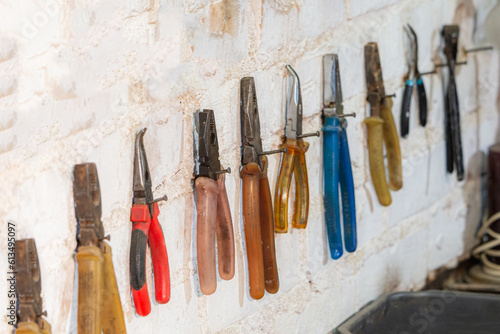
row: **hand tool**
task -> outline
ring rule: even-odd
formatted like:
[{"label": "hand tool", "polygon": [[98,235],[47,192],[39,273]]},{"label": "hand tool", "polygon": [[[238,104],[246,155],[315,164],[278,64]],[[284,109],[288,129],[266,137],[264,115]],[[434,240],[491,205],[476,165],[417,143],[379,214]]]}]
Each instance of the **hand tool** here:
[{"label": "hand tool", "polygon": [[267,174],[268,160],[265,155],[283,152],[287,149],[263,152],[260,131],[260,125],[254,77],[246,77],[240,80],[240,104],[242,151],[242,168],[240,174],[243,186],[242,190],[243,200],[243,217],[249,276],[250,296],[255,299],[263,298],[264,290],[270,293],[276,293],[279,288],[279,281],[276,261],[274,233],[274,222],[271,193]]},{"label": "hand tool", "polygon": [[285,106],[286,118],[285,132],[279,149],[287,149],[282,158],[281,167],[276,185],[274,215],[275,215],[275,231],[279,233],[286,233],[288,229],[288,218],[287,213],[288,199],[291,182],[292,174],[295,174],[295,204],[293,220],[293,227],[302,229],[306,228],[309,208],[309,193],[307,171],[305,153],[310,145],[301,138],[313,136],[319,136],[319,132],[308,134],[302,134],[302,123],[303,111],[299,77],[290,65],[285,65],[288,73],[287,80],[287,93]]},{"label": "hand tool", "polygon": [[[392,100],[390,96],[385,95],[385,92],[379,55],[377,44],[372,42],[365,45],[365,71],[368,93],[368,101],[370,104],[370,116],[364,122],[367,126],[368,143],[370,170],[372,180],[375,191],[380,204],[384,206],[390,205],[392,201],[389,189],[394,190],[399,190],[402,186],[402,172],[401,157],[399,141],[391,109],[392,107]],[[384,164],[383,145],[383,141],[385,144],[388,162],[389,180],[389,185],[387,182]]]},{"label": "hand tool", "polygon": [[418,68],[418,41],[416,33],[408,23],[407,26],[403,27],[407,36],[408,43],[407,44],[407,54],[408,72],[406,76],[406,83],[403,98],[401,113],[401,136],[406,137],[409,132],[409,125],[410,107],[414,84],[416,83],[417,88],[419,112],[420,125],[425,127],[427,119],[427,99],[424,84]]},{"label": "hand tool", "polygon": [[143,141],[144,135],[147,129],[145,128],[136,133],[134,152],[133,183],[133,203],[130,219],[133,224],[130,251],[130,282],[133,300],[137,314],[141,316],[147,316],[151,310],[146,277],[146,255],[147,243],[150,247],[154,274],[155,292],[155,299],[160,304],[166,304],[170,298],[170,281],[168,257],[163,232],[158,217],[160,212],[158,202],[168,199],[166,195],[158,199],[153,198],[151,174],[149,170],[148,163]]},{"label": "hand tool", "polygon": [[194,151],[195,167],[194,174],[197,191],[197,249],[198,271],[201,292],[207,296],[215,292],[217,284],[215,257],[215,236],[217,241],[218,271],[221,278],[228,281],[233,278],[235,270],[235,260],[234,239],[232,221],[225,183],[225,173],[231,173],[230,168],[222,169],[219,159],[218,141],[214,114],[213,110],[205,110],[195,112],[194,139]]},{"label": "hand tool", "polygon": [[77,240],[78,244],[76,258],[78,265],[78,293],[77,330],[78,334],[94,334],[109,333],[119,334],[126,333],[125,323],[113,265],[111,247],[104,240],[110,237],[105,235],[104,229],[101,219],[101,195],[96,165],[92,163],[84,163],[73,166],[73,189],[76,218],[78,223],[77,230]]},{"label": "hand tool", "polygon": [[51,325],[41,316],[47,316],[47,313],[43,311],[43,301],[41,297],[41,288],[42,290],[40,268],[35,239],[23,239],[15,241],[15,255],[16,287],[18,299],[18,322],[15,334],[51,334]]},{"label": "hand tool", "polygon": [[445,133],[446,143],[447,171],[451,174],[456,167],[457,179],[460,181],[464,179],[464,169],[462,147],[460,121],[459,104],[456,85],[455,74],[455,70],[458,47],[459,27],[456,25],[448,25],[443,27],[442,34],[445,44],[443,51],[446,57],[449,73],[448,84],[445,99]]},{"label": "hand tool", "polygon": [[346,129],[347,125],[346,117],[356,114],[343,114],[343,105],[338,55],[334,54],[323,55],[323,108],[322,112],[323,124],[323,151],[325,220],[327,227],[329,246],[332,259],[339,259],[343,253],[343,247],[340,223],[339,194],[339,182],[340,185],[343,219],[345,246],[347,251],[354,252],[357,246],[355,198],[353,176]]}]

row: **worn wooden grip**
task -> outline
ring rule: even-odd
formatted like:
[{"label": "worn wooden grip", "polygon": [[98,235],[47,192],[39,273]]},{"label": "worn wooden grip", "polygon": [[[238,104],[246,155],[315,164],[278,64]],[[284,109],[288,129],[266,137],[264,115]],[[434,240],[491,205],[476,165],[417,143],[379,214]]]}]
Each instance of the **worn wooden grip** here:
[{"label": "worn wooden grip", "polygon": [[309,144],[300,139],[297,142],[298,149],[294,161],[295,190],[295,200],[293,222],[293,227],[301,229],[306,228],[307,224],[309,204],[309,190],[308,183],[307,168],[305,156],[305,152],[308,150]]},{"label": "worn wooden grip", "polygon": [[383,121],[383,126],[384,140],[387,154],[389,178],[389,189],[396,191],[402,188],[403,181],[402,178],[402,167],[400,145],[398,135],[391,109],[393,104],[391,98],[385,98],[380,112],[380,116]]},{"label": "worn wooden grip", "polygon": [[228,198],[225,183],[225,174],[220,174],[217,183],[219,193],[217,199],[217,214],[216,229],[218,258],[218,268],[220,277],[225,280],[233,279],[235,271],[235,254],[234,237],[232,220]]},{"label": "worn wooden grip", "polygon": [[272,204],[272,200],[267,172],[267,166],[268,164],[267,157],[263,156],[263,166],[264,168],[261,174],[259,182],[259,197],[260,219],[264,270],[265,286],[266,292],[274,294],[279,290],[279,282],[275,250],[274,221]]},{"label": "worn wooden grip", "polygon": [[384,163],[383,150],[383,120],[377,116],[373,116],[366,119],[364,122],[367,126],[368,144],[369,156],[370,172],[373,185],[380,204],[384,206],[389,206],[392,201],[387,183]]},{"label": "worn wooden grip", "polygon": [[250,296],[254,299],[260,299],[263,297],[265,288],[264,279],[264,269],[262,247],[260,219],[259,183],[260,181],[260,167],[255,163],[249,163],[243,167],[240,173],[243,185],[242,192],[243,214],[243,219],[247,257],[249,280]]},{"label": "worn wooden grip", "polygon": [[216,216],[218,188],[215,181],[206,177],[198,177],[195,182],[198,193],[197,212],[197,250],[198,270],[199,280],[201,292],[205,295],[209,295],[215,292],[217,284],[215,256],[215,238]]},{"label": "worn wooden grip", "polygon": [[78,264],[78,299],[77,330],[78,334],[101,334],[101,323],[102,311],[101,313],[103,282],[103,263],[104,259],[100,248],[93,246],[80,246],[76,255],[76,259]]},{"label": "worn wooden grip", "polygon": [[102,310],[105,310],[102,315],[102,327],[103,333],[125,334],[126,330],[123,312],[118,289],[117,282],[112,261],[112,254],[111,247],[106,242],[102,242],[103,258],[104,259],[103,266],[104,288],[102,292]]}]

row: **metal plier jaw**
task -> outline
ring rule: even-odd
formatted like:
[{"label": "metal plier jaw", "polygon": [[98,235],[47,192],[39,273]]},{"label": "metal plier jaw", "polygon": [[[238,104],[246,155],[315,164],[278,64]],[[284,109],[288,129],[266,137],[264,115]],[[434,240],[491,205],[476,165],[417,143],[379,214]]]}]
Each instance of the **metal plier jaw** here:
[{"label": "metal plier jaw", "polygon": [[[345,116],[355,116],[355,113],[347,115],[343,113],[342,94],[338,56],[334,54],[328,54],[323,57],[323,108],[322,112],[323,120],[323,157],[324,179],[324,197],[325,219],[331,256],[334,260],[340,258],[343,252],[342,234],[340,224],[340,207],[338,203],[342,202],[345,241],[346,249],[352,253],[357,247],[354,187],[351,162],[346,131],[347,124]],[[339,184],[342,196],[339,198]]]},{"label": "metal plier jaw", "polygon": [[101,201],[101,196],[99,182],[96,165],[92,163],[81,164],[75,165],[73,171],[73,189],[76,218],[78,223],[77,234],[77,241],[80,246],[100,246],[100,242],[105,239],[103,225],[101,219],[102,208]]},{"label": "metal plier jaw", "polygon": [[149,314],[151,310],[146,275],[146,251],[148,243],[151,251],[155,281],[155,299],[160,305],[168,302],[170,298],[170,282],[168,258],[164,236],[158,217],[160,212],[158,202],[167,199],[167,195],[157,199],[153,198],[151,174],[149,168],[143,138],[147,129],[143,128],[136,133],[134,149],[133,186],[133,192],[134,196],[130,219],[133,224],[132,231],[130,254],[130,281],[133,301],[138,315],[145,316]]},{"label": "metal plier jaw", "polygon": [[15,255],[16,261],[15,265],[16,275],[16,289],[19,302],[17,313],[19,318],[16,333],[38,333],[47,334],[51,333],[51,327],[48,323],[42,316],[47,314],[43,310],[43,302],[41,296],[41,289],[42,289],[40,268],[35,239],[22,239],[15,242]]},{"label": "metal plier jaw", "polygon": [[[370,172],[375,191],[380,204],[384,206],[390,205],[392,200],[389,189],[398,190],[402,187],[402,176],[401,155],[400,151],[399,140],[392,113],[392,101],[390,97],[386,96],[384,86],[377,43],[368,43],[365,47],[365,71],[368,94],[368,99],[371,111],[370,116],[364,122],[367,126],[368,144],[370,168]],[[384,141],[388,159],[389,183],[387,181],[384,163]]]},{"label": "metal plier jaw", "polygon": [[302,229],[306,228],[308,215],[309,203],[309,193],[307,171],[305,153],[310,145],[301,138],[312,136],[319,136],[319,131],[312,134],[302,134],[302,125],[303,111],[299,77],[290,65],[286,65],[287,74],[287,82],[286,101],[285,106],[286,118],[285,133],[282,139],[283,143],[279,146],[281,150],[286,148],[287,152],[283,154],[280,172],[278,178],[275,195],[275,206],[274,210],[275,220],[275,231],[279,233],[286,233],[288,229],[287,206],[292,174],[295,174],[296,187],[295,202],[295,207],[293,219],[293,227]]},{"label": "metal plier jaw", "polygon": [[215,258],[216,254],[214,241],[216,235],[217,241],[218,269],[220,277],[225,280],[229,280],[234,276],[235,266],[234,236],[229,203],[225,186],[225,173],[231,173],[231,168],[223,170],[219,160],[219,150],[215,119],[213,110],[205,110],[195,112],[194,123],[194,157],[195,163],[194,174],[198,197],[197,204],[197,258],[200,289],[203,294],[209,295],[215,292],[217,284],[216,263]]},{"label": "metal plier jaw", "polygon": [[254,77],[244,77],[240,83],[240,106],[242,150],[242,168],[240,174],[242,181],[243,218],[247,255],[250,292],[251,298],[258,299],[263,298],[264,290],[275,294],[279,288],[279,284],[275,253],[274,228],[272,201],[267,173],[268,163],[266,154],[278,153],[287,150],[284,149],[266,152],[262,152],[262,145],[260,133],[260,125]]}]

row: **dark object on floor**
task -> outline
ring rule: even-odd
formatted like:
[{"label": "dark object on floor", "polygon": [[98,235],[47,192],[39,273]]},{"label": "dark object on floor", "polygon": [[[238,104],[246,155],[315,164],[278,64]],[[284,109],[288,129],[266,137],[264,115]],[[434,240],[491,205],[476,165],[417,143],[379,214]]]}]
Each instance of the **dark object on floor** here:
[{"label": "dark object on floor", "polygon": [[474,334],[480,333],[485,334],[500,332],[500,319],[498,315],[500,311],[500,296],[488,294],[465,293],[461,292],[430,290],[432,291],[394,293],[385,295],[367,305],[332,332],[336,334],[362,334],[366,333],[375,334],[403,333],[445,334],[451,333]]}]

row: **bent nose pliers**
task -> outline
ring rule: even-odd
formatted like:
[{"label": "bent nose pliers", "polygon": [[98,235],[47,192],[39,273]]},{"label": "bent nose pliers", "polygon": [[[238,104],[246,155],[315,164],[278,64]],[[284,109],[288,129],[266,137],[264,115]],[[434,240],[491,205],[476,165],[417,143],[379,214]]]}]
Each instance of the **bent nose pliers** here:
[{"label": "bent nose pliers", "polygon": [[282,152],[286,149],[264,152],[262,150],[262,143],[260,133],[260,125],[254,77],[244,77],[240,83],[240,104],[242,148],[242,168],[240,174],[242,181],[243,220],[247,255],[249,278],[250,296],[255,299],[263,298],[264,290],[270,293],[276,293],[279,288],[278,272],[276,263],[273,213],[272,200],[267,172],[268,168],[268,158],[264,155]]},{"label": "bent nose pliers", "polygon": [[235,271],[235,261],[234,238],[232,221],[225,183],[225,173],[231,172],[230,167],[223,171],[219,159],[219,151],[215,120],[213,110],[196,111],[194,122],[194,151],[195,167],[194,174],[197,191],[197,255],[199,282],[201,291],[204,295],[209,295],[215,292],[217,284],[215,249],[215,237],[217,241],[218,269],[220,277],[225,280],[229,280],[233,278]]},{"label": "bent nose pliers", "polygon": [[162,228],[158,220],[159,210],[158,201],[167,200],[167,196],[157,199],[153,198],[151,177],[143,141],[146,128],[137,132],[135,140],[133,176],[133,203],[130,220],[133,224],[130,253],[130,281],[133,300],[137,314],[144,317],[152,311],[148,292],[146,276],[146,250],[148,242],[150,247],[153,265],[155,289],[155,299],[160,305],[168,302],[170,298],[170,281],[168,257]]},{"label": "bent nose pliers", "polygon": [[305,153],[310,145],[301,138],[312,136],[319,136],[319,132],[311,134],[302,134],[302,122],[303,112],[299,78],[291,66],[287,64],[286,68],[288,72],[288,85],[285,108],[286,112],[286,117],[285,134],[282,138],[282,143],[279,148],[288,150],[283,155],[281,163],[281,167],[276,186],[274,215],[275,213],[275,231],[278,233],[286,233],[288,229],[288,218],[287,213],[288,199],[291,182],[292,174],[295,175],[296,190],[295,199],[295,206],[293,220],[293,227],[301,229],[306,228],[308,215],[309,203],[309,192],[307,170],[305,157]]},{"label": "bent nose pliers", "polygon": [[418,41],[416,33],[408,23],[407,26],[403,27],[407,36],[407,50],[406,55],[408,66],[408,71],[406,77],[405,89],[403,95],[401,114],[400,122],[401,128],[401,137],[406,137],[409,132],[409,127],[410,107],[413,90],[413,87],[416,83],[418,97],[419,115],[420,125],[425,127],[427,120],[427,101],[425,87],[420,73],[418,67]]},{"label": "bent nose pliers", "polygon": [[[402,173],[401,156],[399,140],[392,113],[392,101],[391,97],[385,95],[385,92],[379,55],[377,44],[372,42],[365,45],[365,71],[368,93],[368,101],[370,104],[370,116],[364,122],[367,127],[370,173],[372,181],[379,203],[384,206],[390,206],[392,199],[389,190],[399,190],[402,186]],[[388,162],[389,182],[387,182],[384,161],[383,146],[385,142]]]},{"label": "bent nose pliers", "polygon": [[339,259],[343,253],[343,247],[340,223],[339,194],[339,182],[340,185],[343,219],[345,247],[348,252],[355,252],[357,245],[355,198],[353,176],[347,136],[346,131],[347,125],[346,116],[355,116],[355,114],[343,114],[343,106],[338,57],[336,54],[328,54],[323,57],[323,108],[322,112],[323,124],[323,151],[324,185],[324,206],[330,252],[332,259]]}]

